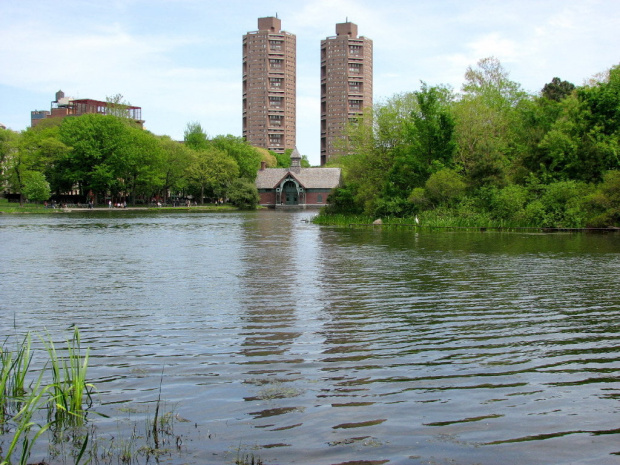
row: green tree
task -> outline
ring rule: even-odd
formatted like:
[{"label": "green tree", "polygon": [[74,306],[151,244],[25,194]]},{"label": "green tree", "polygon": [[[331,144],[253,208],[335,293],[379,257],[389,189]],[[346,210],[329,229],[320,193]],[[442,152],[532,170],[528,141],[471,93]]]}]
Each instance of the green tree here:
[{"label": "green tree", "polygon": [[227,195],[231,204],[241,209],[250,210],[256,209],[260,199],[256,185],[252,182],[242,178],[233,180],[228,189]]},{"label": "green tree", "polygon": [[92,114],[87,114],[78,117],[66,118],[62,121],[59,134],[61,142],[73,148],[58,161],[57,168],[61,184],[60,189],[65,191],[77,186],[83,194],[91,190],[95,193],[104,194],[111,190],[117,189],[117,174],[114,169],[127,151],[130,139],[128,135],[129,126],[123,119],[108,115]]},{"label": "green tree", "polygon": [[208,138],[206,133],[198,122],[189,122],[184,132],[184,141],[186,146],[194,150],[204,150],[209,146]]},{"label": "green tree", "polygon": [[547,99],[556,101],[560,101],[571,94],[575,89],[575,85],[567,81],[564,81],[557,77],[554,77],[551,82],[546,84],[543,88],[541,93],[543,97]]},{"label": "green tree", "polygon": [[122,118],[130,118],[130,113],[129,108],[131,104],[125,100],[123,95],[119,93],[115,94],[115,95],[106,97],[106,101],[107,105],[106,114]]},{"label": "green tree", "polygon": [[256,177],[262,157],[261,153],[243,139],[243,138],[230,135],[221,135],[212,139],[211,143],[214,147],[227,153],[231,158],[235,160],[239,168],[239,176],[253,182]]},{"label": "green tree", "polygon": [[529,97],[519,84],[509,79],[509,74],[496,58],[491,57],[480,60],[476,68],[469,67],[466,72],[462,98],[453,108],[456,121],[456,135],[457,149],[456,161],[463,169],[471,186],[477,188],[484,186],[505,186],[509,181],[510,170],[516,157],[515,142],[515,130],[518,120],[518,107]]},{"label": "green tree", "polygon": [[456,145],[453,138],[454,126],[454,120],[450,112],[449,107],[452,97],[450,89],[439,87],[430,87],[423,83],[420,91],[416,92],[417,110],[411,112],[408,123],[404,132],[405,140],[394,149],[394,162],[390,170],[384,191],[383,197],[391,203],[399,197],[401,205],[406,205],[409,196],[413,188],[422,187],[431,174],[445,167],[451,167]]},{"label": "green tree", "polygon": [[425,184],[425,189],[426,197],[430,199],[435,205],[451,205],[458,201],[465,193],[467,185],[462,178],[462,176],[452,169],[448,168],[444,168],[430,175]]},{"label": "green tree", "polygon": [[0,188],[4,188],[7,181],[11,163],[17,151],[19,140],[21,136],[20,134],[11,130],[0,128]]},{"label": "green tree", "polygon": [[188,187],[188,182],[186,174],[193,157],[192,150],[184,144],[178,142],[173,140],[167,136],[160,137],[160,144],[162,152],[162,188],[165,193],[171,191],[177,195]]},{"label": "green tree", "polygon": [[239,168],[235,160],[228,156],[225,152],[214,147],[210,147],[194,153],[193,159],[188,167],[187,174],[190,180],[198,189],[200,193],[200,203],[204,205],[205,192],[209,189],[216,197],[225,196],[227,189],[233,180],[239,176]]},{"label": "green tree", "polygon": [[35,171],[30,171],[26,173],[25,172],[22,192],[26,199],[35,202],[42,202],[47,200],[50,198],[51,194],[50,186],[42,172]]},{"label": "green tree", "polygon": [[134,205],[137,196],[151,197],[157,194],[167,195],[163,190],[165,177],[164,152],[159,140],[149,132],[139,128],[128,126],[123,136],[126,140],[124,149],[116,151],[109,160],[108,164],[111,168],[116,180],[112,185],[112,195],[117,198],[130,196],[130,202]]}]

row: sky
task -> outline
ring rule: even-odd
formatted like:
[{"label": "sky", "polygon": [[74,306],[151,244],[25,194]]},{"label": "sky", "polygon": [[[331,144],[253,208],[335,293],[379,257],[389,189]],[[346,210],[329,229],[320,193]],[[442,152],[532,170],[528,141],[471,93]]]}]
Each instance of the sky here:
[{"label": "sky", "polygon": [[59,89],[70,97],[102,100],[120,93],[129,104],[141,107],[146,129],[181,141],[188,123],[199,122],[210,137],[222,134],[242,135],[242,35],[257,30],[257,18],[277,15],[282,21],[282,29],[297,36],[297,147],[316,166],[320,162],[320,40],[335,35],[335,23],[356,22],[359,34],[374,40],[374,102],[379,104],[398,94],[418,90],[422,81],[430,85],[449,85],[459,91],[468,66],[475,67],[479,60],[493,55],[524,89],[535,94],[555,76],[579,85],[594,75],[620,63],[620,0],[245,0],[0,0],[0,122],[14,130],[25,130],[30,124],[30,110],[48,110]]}]

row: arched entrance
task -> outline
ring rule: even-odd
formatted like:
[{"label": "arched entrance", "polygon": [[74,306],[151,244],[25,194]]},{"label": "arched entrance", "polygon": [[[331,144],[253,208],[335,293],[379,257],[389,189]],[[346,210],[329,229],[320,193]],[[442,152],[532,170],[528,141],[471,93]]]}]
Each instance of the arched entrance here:
[{"label": "arched entrance", "polygon": [[284,203],[287,205],[298,205],[299,201],[297,185],[293,181],[289,180],[284,183],[282,191],[284,198]]}]

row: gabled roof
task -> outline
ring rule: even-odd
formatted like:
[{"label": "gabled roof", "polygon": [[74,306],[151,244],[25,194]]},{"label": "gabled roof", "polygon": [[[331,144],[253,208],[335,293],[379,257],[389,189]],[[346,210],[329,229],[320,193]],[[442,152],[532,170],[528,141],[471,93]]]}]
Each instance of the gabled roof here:
[{"label": "gabled roof", "polygon": [[341,168],[302,168],[297,172],[290,171],[288,168],[268,168],[263,170],[259,170],[256,179],[256,187],[259,189],[273,189],[279,186],[282,180],[288,175],[294,178],[306,189],[331,189],[336,187],[340,184],[341,178]]}]

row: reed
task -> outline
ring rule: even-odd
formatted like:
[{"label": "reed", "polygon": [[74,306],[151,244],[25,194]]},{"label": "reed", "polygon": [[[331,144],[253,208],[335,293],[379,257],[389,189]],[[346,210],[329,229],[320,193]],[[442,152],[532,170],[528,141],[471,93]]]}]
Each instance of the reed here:
[{"label": "reed", "polygon": [[[10,421],[14,426],[13,437],[5,454],[1,460],[0,465],[10,465],[13,463],[11,459],[14,453],[19,450],[19,446],[21,443],[21,451],[19,461],[19,465],[25,465],[37,440],[51,425],[51,423],[39,424],[35,419],[35,415],[47,401],[46,397],[49,391],[49,386],[42,386],[43,371],[42,370],[34,383],[30,385],[30,389],[27,393],[23,393],[17,398],[13,397],[11,398],[20,409],[11,417]],[[34,427],[39,427],[34,435],[30,434]]]},{"label": "reed", "polygon": [[49,413],[57,423],[68,422],[73,425],[78,425],[82,423],[85,416],[84,402],[86,398],[90,404],[92,400],[91,395],[94,386],[86,381],[89,356],[89,349],[82,353],[79,330],[76,326],[71,340],[67,341],[67,356],[60,356],[51,338],[43,341],[49,357],[52,380],[51,386],[52,394],[50,401],[50,409]]},{"label": "reed", "polygon": [[24,398],[27,394],[26,377],[29,370],[32,359],[31,342],[30,334],[27,334],[21,342],[17,343],[15,350],[10,350],[7,346],[7,340],[0,349],[0,358],[2,365],[0,373],[0,429],[4,430],[7,420],[19,410]]}]

